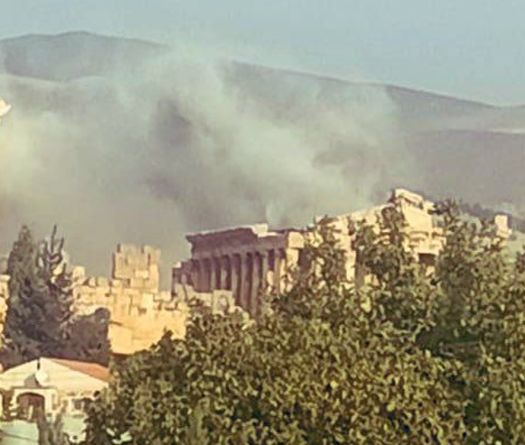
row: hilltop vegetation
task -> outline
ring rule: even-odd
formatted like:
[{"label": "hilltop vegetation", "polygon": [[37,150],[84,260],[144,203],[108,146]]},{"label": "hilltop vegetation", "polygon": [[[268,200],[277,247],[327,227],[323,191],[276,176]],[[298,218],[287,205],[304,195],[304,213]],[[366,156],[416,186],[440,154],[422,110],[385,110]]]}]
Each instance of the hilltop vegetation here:
[{"label": "hilltop vegetation", "polygon": [[435,208],[443,220],[446,242],[431,274],[406,248],[403,215],[393,208],[384,212],[379,233],[366,225],[358,230],[355,244],[360,269],[370,278],[357,290],[346,280],[341,253],[328,222],[320,223],[319,239],[305,249],[305,266],[292,290],[268,302],[256,323],[250,323],[237,312],[223,317],[204,310],[193,321],[184,340],[173,339],[169,334],[149,350],[135,355],[114,371],[114,378],[108,390],[98,396],[89,411],[86,445],[107,445],[121,443],[161,445],[198,444],[386,444],[517,444],[525,442],[525,354],[522,346],[525,339],[525,256],[510,260],[492,224],[475,224],[462,218],[456,207],[446,203]]}]

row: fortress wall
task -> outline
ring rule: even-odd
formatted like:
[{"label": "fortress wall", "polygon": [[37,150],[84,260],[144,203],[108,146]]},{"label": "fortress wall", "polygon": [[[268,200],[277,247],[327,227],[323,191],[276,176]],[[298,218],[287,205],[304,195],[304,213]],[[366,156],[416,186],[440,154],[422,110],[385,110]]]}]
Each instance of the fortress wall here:
[{"label": "fortress wall", "polygon": [[184,338],[188,319],[190,314],[190,303],[197,301],[214,310],[224,311],[234,306],[231,292],[221,291],[206,293],[198,293],[190,285],[180,285],[169,291],[160,291],[159,286],[159,273],[160,251],[149,246],[138,247],[129,245],[119,245],[113,257],[112,277],[87,277],[83,267],[76,267],[73,271],[74,280],[77,284],[74,289],[75,312],[85,315],[92,313],[99,308],[106,308],[111,313],[109,335],[113,352],[120,354],[129,354],[147,348],[160,339],[166,330],[171,331],[176,338]]}]

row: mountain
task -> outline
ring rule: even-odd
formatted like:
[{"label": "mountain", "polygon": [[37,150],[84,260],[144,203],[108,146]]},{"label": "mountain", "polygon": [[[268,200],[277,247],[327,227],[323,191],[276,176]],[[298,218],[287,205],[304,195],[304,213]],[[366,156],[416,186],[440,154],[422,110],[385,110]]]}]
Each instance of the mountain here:
[{"label": "mountain", "polygon": [[269,220],[275,226],[308,223],[314,214],[347,212],[382,200],[390,187],[401,186],[425,191],[431,196],[456,198],[525,216],[525,182],[522,170],[525,160],[525,107],[505,107],[392,85],[349,81],[299,71],[210,58],[205,52],[177,49],[144,41],[95,35],[82,32],[50,36],[34,35],[0,41],[0,95],[14,107],[0,129],[0,165],[5,167],[0,175],[0,217],[6,230],[0,236],[0,251],[7,250],[20,223],[30,223],[41,233],[58,222],[81,262],[102,273],[108,265],[100,262],[121,241],[162,245],[170,261],[185,255],[184,232]]},{"label": "mountain", "polygon": [[92,76],[98,76],[108,74],[120,64],[133,67],[142,59],[157,55],[167,50],[164,46],[139,40],[125,39],[95,35],[85,32],[72,32],[58,35],[29,35],[0,41],[0,72],[11,75],[53,81],[67,81]]},{"label": "mountain", "polygon": [[[105,77],[118,70],[135,70],[148,61],[166,54],[171,50],[167,46],[140,40],[102,36],[85,32],[71,32],[58,35],[29,35],[0,41],[0,74],[57,82],[71,81],[92,77]],[[521,128],[525,121],[525,107],[499,107],[477,101],[461,99],[445,95],[391,85],[355,82],[286,69],[280,69],[244,63],[234,62],[236,82],[248,85],[262,83],[276,84],[289,82],[317,84],[328,90],[337,91],[352,89],[354,97],[358,100],[370,90],[384,91],[395,105],[404,125],[414,130],[451,128],[456,129],[508,129]]]},{"label": "mountain", "polygon": [[[105,76],[119,68],[125,67],[131,70],[145,61],[168,52],[167,46],[140,40],[102,36],[84,32],[71,32],[58,35],[30,35],[0,41],[0,73],[23,77],[52,81],[69,81],[92,76]],[[390,85],[366,83],[357,83],[303,72],[252,65],[245,63],[235,63],[236,69],[237,81],[274,83],[312,81],[335,91],[353,87],[356,96],[371,89],[384,90],[396,105],[408,125],[413,120],[419,122],[423,120],[432,125],[431,121],[445,118],[462,119],[502,111],[498,108],[484,103]],[[508,114],[519,113],[520,109],[504,109]],[[525,107],[520,114],[525,118]]]}]

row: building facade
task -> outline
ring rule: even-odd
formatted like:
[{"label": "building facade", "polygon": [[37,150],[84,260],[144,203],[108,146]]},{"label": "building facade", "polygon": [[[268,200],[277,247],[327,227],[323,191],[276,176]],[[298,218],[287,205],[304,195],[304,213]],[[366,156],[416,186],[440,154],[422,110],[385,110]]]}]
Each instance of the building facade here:
[{"label": "building facade", "polygon": [[3,416],[33,421],[37,420],[39,415],[54,416],[60,412],[69,416],[84,416],[83,410],[85,401],[93,398],[95,392],[100,391],[108,385],[110,374],[108,369],[99,364],[51,358],[40,358],[9,369],[0,374],[0,390],[2,398]]}]

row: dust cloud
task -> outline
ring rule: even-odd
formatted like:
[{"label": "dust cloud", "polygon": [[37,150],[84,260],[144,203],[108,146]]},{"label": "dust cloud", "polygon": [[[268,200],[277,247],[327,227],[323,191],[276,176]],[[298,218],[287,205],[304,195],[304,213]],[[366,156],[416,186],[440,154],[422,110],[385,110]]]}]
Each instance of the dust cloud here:
[{"label": "dust cloud", "polygon": [[86,265],[91,273],[108,274],[111,253],[118,242],[151,244],[162,248],[165,267],[188,254],[185,233],[266,221],[275,226],[308,224],[315,215],[345,212],[382,201],[391,187],[403,184],[415,171],[403,143],[395,107],[382,87],[348,83],[302,74],[213,59],[196,51],[181,54],[167,51],[133,65],[117,63],[112,72],[65,81],[48,81],[9,75],[0,75],[0,95],[14,106],[0,127],[0,252],[8,251],[21,224],[29,224],[39,236],[44,236],[56,222],[66,238],[66,245],[75,263]]}]

